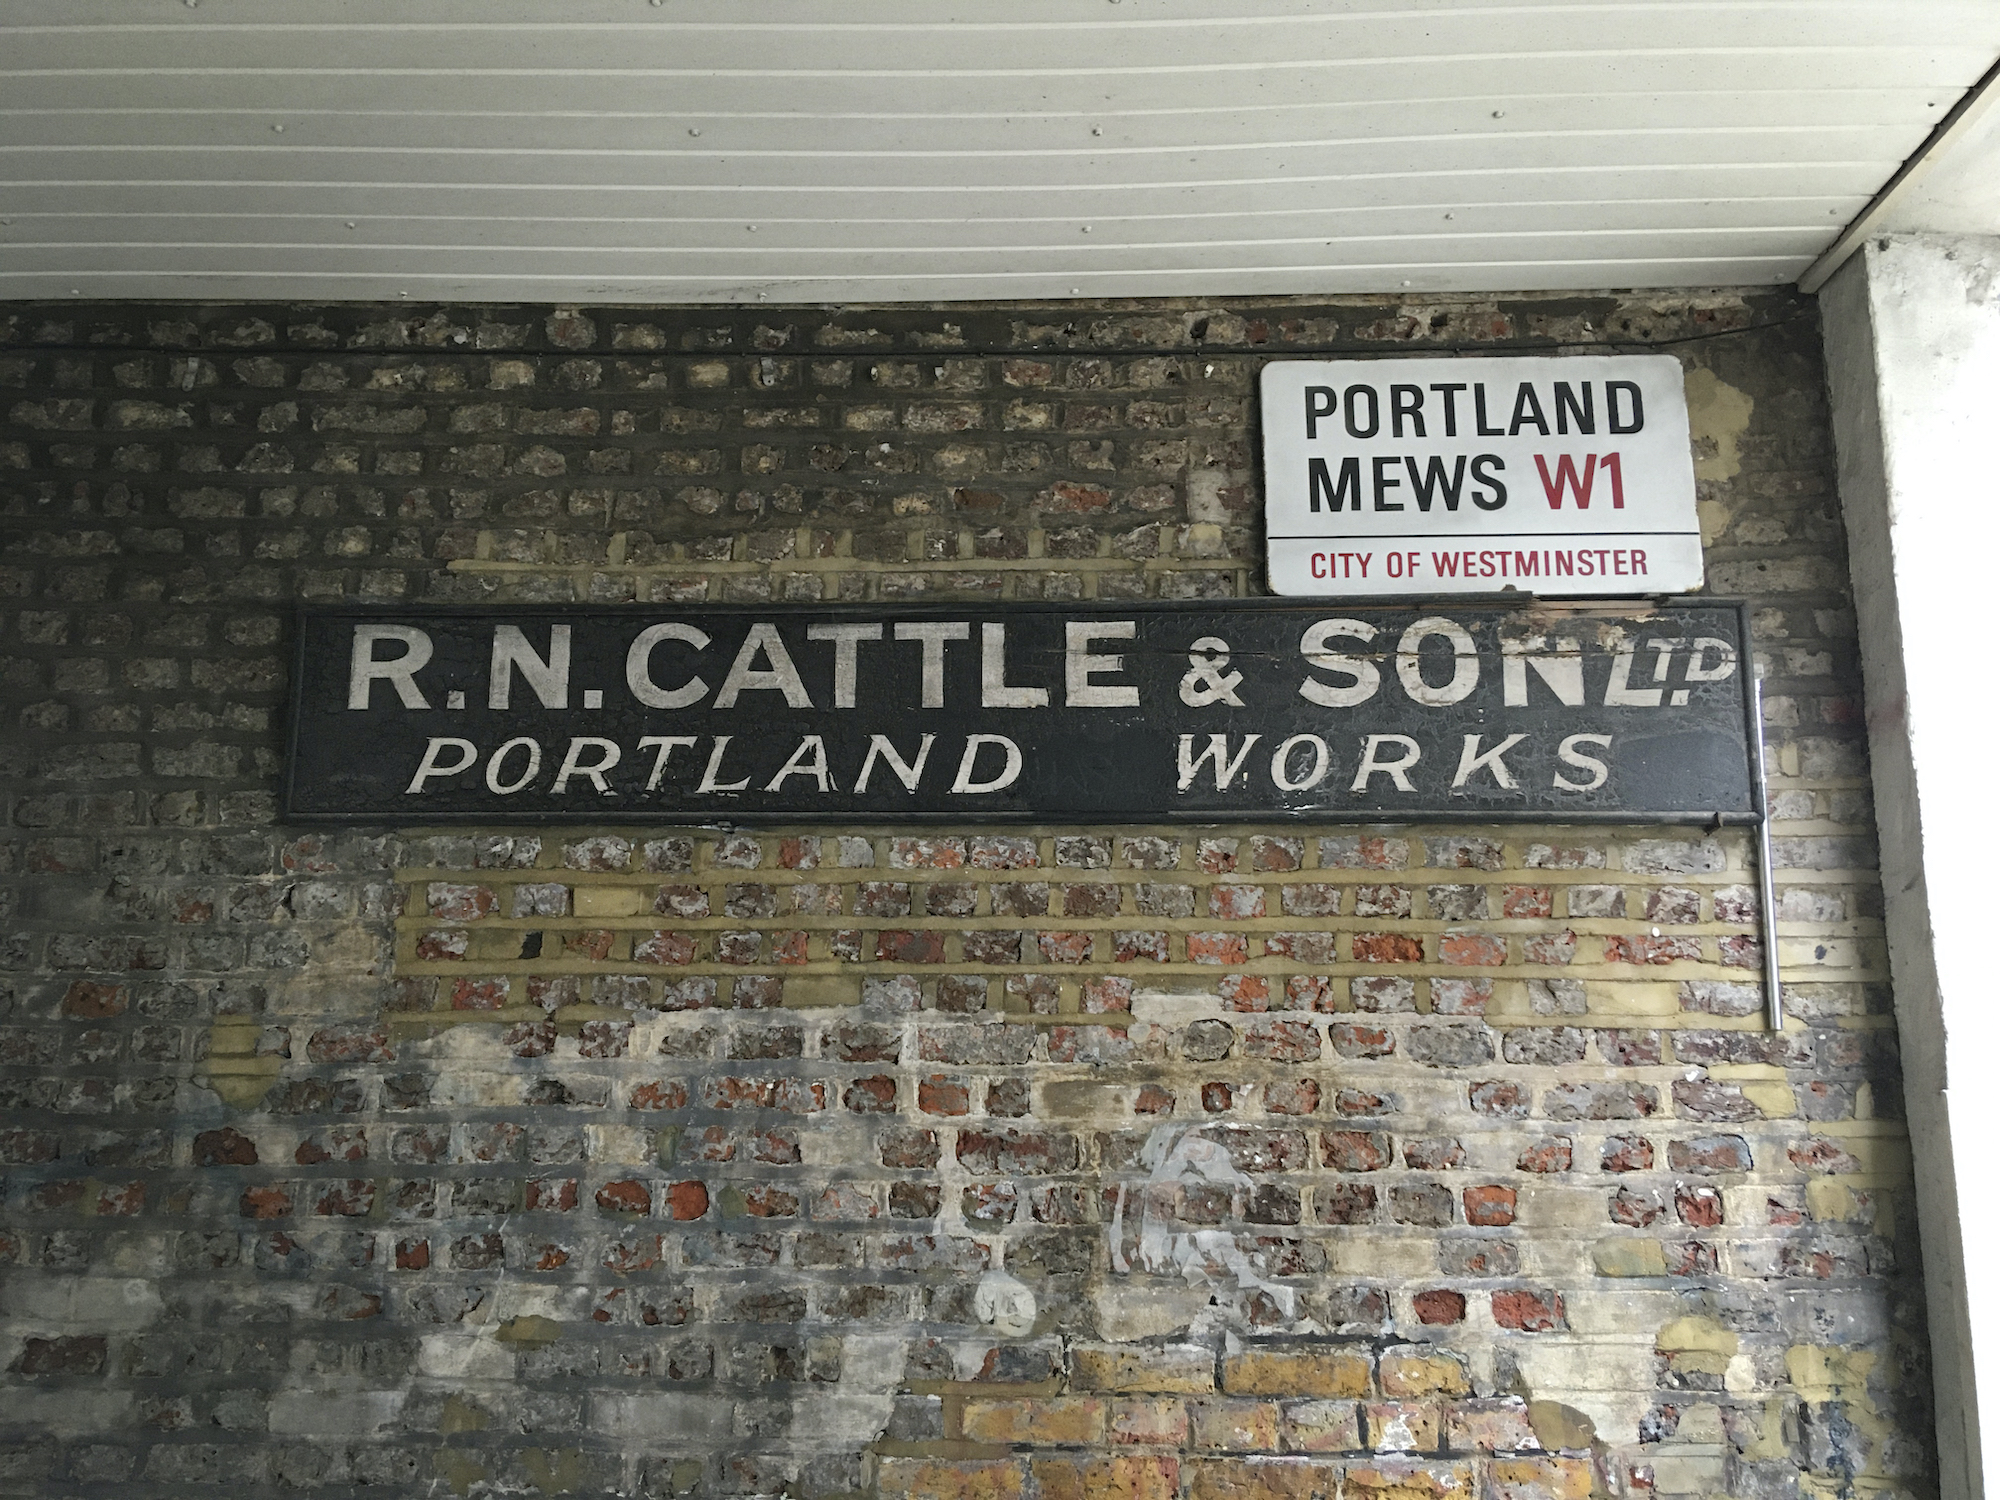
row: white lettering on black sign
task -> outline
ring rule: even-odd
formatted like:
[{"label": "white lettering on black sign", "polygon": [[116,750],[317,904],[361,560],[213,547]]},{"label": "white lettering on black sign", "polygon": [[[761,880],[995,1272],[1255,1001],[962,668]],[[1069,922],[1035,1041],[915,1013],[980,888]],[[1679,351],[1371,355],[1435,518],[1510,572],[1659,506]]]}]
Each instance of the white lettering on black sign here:
[{"label": "white lettering on black sign", "polygon": [[1693,604],[1641,614],[1436,607],[1414,610],[1244,605],[663,611],[542,607],[484,611],[314,611],[301,615],[287,783],[288,814],[296,819],[396,821],[950,817],[1131,818],[1304,815],[1322,818],[1748,816],[1753,810],[1746,735],[1743,619],[1735,605]]}]

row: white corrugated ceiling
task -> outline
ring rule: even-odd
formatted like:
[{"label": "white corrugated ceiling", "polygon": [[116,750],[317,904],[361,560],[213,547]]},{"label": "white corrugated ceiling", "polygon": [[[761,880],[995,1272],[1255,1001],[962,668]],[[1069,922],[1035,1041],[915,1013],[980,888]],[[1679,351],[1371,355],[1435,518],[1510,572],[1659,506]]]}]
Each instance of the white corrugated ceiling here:
[{"label": "white corrugated ceiling", "polygon": [[2000,55],[2000,5],[1991,0],[1755,0],[1528,5],[1477,0],[1023,0],[978,6],[927,0],[562,0],[17,0],[0,18],[0,296],[802,301],[1628,287],[1786,282],[1800,275]]}]

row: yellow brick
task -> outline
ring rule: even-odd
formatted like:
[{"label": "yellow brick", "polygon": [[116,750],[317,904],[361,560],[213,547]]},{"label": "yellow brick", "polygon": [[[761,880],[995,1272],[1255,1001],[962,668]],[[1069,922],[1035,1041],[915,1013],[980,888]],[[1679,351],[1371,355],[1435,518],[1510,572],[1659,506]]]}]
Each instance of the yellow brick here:
[{"label": "yellow brick", "polygon": [[1184,1404],[1179,1400],[1157,1397],[1133,1397],[1115,1400],[1110,1404],[1107,1426],[1110,1440],[1113,1444],[1182,1447],[1187,1439],[1188,1423]]},{"label": "yellow brick", "polygon": [[1018,1460],[966,1461],[890,1458],[882,1461],[879,1478],[879,1492],[883,1500],[1019,1500],[1025,1490],[1026,1466]]},{"label": "yellow brick", "polygon": [[1339,1465],[1300,1459],[1201,1460],[1190,1464],[1189,1500],[1338,1500],[1341,1472]]},{"label": "yellow brick", "polygon": [[1798,1112],[1797,1098],[1789,1084],[1775,1081],[1750,1081],[1740,1085],[1742,1094],[1768,1118],[1785,1118],[1795,1116]]},{"label": "yellow brick", "polygon": [[1074,1354],[1075,1383],[1089,1390],[1173,1394],[1202,1394],[1214,1391],[1213,1352],[1204,1346],[1079,1347]]},{"label": "yellow brick", "polygon": [[1593,1247],[1593,1261],[1598,1274],[1613,1277],[1650,1277],[1667,1275],[1667,1268],[1663,1245],[1658,1240],[1619,1236],[1599,1240]]},{"label": "yellow brick", "polygon": [[1815,1402],[1855,1401],[1872,1411],[1875,1404],[1867,1391],[1868,1377],[1879,1357],[1875,1351],[1803,1345],[1788,1348],[1785,1357],[1787,1375],[1803,1400]]},{"label": "yellow brick", "polygon": [[1843,1221],[1853,1216],[1858,1204],[1853,1190],[1839,1179],[1821,1177],[1809,1180],[1806,1185],[1806,1197],[1809,1211],[1813,1219],[1820,1222]]},{"label": "yellow brick", "polygon": [[1674,1017],[1680,1014],[1679,986],[1669,983],[1609,981],[1590,983],[1587,995],[1588,1013],[1593,1016],[1633,1016]]},{"label": "yellow brick", "polygon": [[573,911],[577,917],[600,918],[628,917],[636,915],[646,908],[645,892],[635,888],[583,885],[576,888],[573,895]]},{"label": "yellow brick", "polygon": [[1406,1451],[1419,1452],[1436,1450],[1443,1416],[1438,1402],[1379,1401],[1367,1403],[1365,1409],[1371,1446],[1378,1452]]},{"label": "yellow brick", "polygon": [[1464,1367],[1451,1357],[1412,1350],[1386,1352],[1379,1361],[1383,1394],[1394,1397],[1418,1397],[1435,1394],[1458,1396],[1468,1394],[1470,1387]]},{"label": "yellow brick", "polygon": [[1345,1494],[1348,1500],[1441,1500],[1445,1497],[1468,1496],[1473,1492],[1473,1476],[1470,1464],[1449,1462],[1431,1463],[1389,1460],[1351,1468],[1347,1471]]},{"label": "yellow brick", "polygon": [[1179,1488],[1179,1459],[1171,1455],[1080,1460],[1042,1458],[1033,1461],[1032,1468],[1041,1500],[1174,1500]]},{"label": "yellow brick", "polygon": [[1042,1399],[969,1400],[964,1407],[963,1436],[975,1442],[1006,1444],[1081,1444],[1101,1441],[1105,1426],[1105,1404],[1096,1397],[1054,1397]]},{"label": "yellow brick", "polygon": [[1189,1409],[1192,1425],[1191,1444],[1197,1448],[1215,1450],[1275,1450],[1278,1444],[1279,1411],[1274,1403],[1243,1400],[1212,1399],[1189,1402]]},{"label": "yellow brick", "polygon": [[1348,1452],[1361,1446],[1358,1407],[1354,1402],[1316,1400],[1286,1401],[1282,1406],[1284,1448],[1290,1453]]},{"label": "yellow brick", "polygon": [[1592,1466],[1587,1459],[1553,1456],[1495,1458],[1491,1472],[1493,1500],[1588,1500],[1592,1492]]},{"label": "yellow brick", "polygon": [[1696,1315],[1671,1321],[1663,1326],[1656,1337],[1656,1349],[1669,1356],[1676,1370],[1719,1376],[1725,1374],[1739,1347],[1738,1335],[1713,1319]]},{"label": "yellow brick", "polygon": [[1326,1350],[1279,1351],[1263,1350],[1239,1354],[1224,1363],[1223,1383],[1225,1391],[1239,1395],[1351,1398],[1369,1394],[1371,1367],[1366,1355]]},{"label": "yellow brick", "polygon": [[1670,1321],[1661,1328],[1656,1337],[1656,1349],[1671,1354],[1686,1351],[1702,1351],[1734,1356],[1739,1350],[1738,1335],[1714,1319],[1698,1316],[1691,1316]]}]

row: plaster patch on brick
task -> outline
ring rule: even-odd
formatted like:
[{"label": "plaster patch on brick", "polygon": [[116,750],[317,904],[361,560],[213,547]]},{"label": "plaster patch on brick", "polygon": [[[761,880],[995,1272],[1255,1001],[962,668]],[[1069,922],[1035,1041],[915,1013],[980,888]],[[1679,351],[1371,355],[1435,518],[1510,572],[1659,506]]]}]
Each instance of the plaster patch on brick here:
[{"label": "plaster patch on brick", "polygon": [[1697,480],[1725,480],[1733,478],[1741,471],[1740,445],[1749,428],[1755,405],[1753,397],[1726,382],[1705,366],[1689,370],[1685,381],[1692,442],[1696,453],[1695,471]]},{"label": "plaster patch on brick", "polygon": [[[1179,1274],[1190,1286],[1207,1286],[1211,1292],[1210,1305],[1188,1326],[1191,1337],[1222,1330],[1234,1348],[1236,1335],[1252,1327],[1245,1303],[1248,1296],[1260,1292],[1269,1297],[1295,1332],[1317,1331],[1312,1319],[1298,1320],[1297,1290],[1266,1279],[1230,1233],[1181,1227],[1160,1207],[1161,1189],[1181,1182],[1203,1182],[1248,1189],[1252,1180],[1233,1166],[1225,1146],[1193,1129],[1158,1126],[1148,1136],[1140,1162],[1150,1170],[1142,1196],[1138,1259],[1146,1272]],[[1132,1268],[1123,1248],[1129,1184],[1120,1182],[1109,1230],[1113,1271],[1128,1275]]]}]

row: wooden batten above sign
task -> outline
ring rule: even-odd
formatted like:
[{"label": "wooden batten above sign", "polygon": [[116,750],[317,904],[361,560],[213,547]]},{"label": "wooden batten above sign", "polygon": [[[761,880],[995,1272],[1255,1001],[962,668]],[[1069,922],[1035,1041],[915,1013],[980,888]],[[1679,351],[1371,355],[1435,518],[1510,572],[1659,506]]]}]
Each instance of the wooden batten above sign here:
[{"label": "wooden batten above sign", "polygon": [[968,820],[1466,819],[1752,821],[1757,813],[1747,680],[1748,634],[1740,605],[1705,601],[1654,608],[1338,607],[1246,601],[1232,604],[736,608],[524,607],[306,611],[299,616],[285,799],[290,820],[329,822]]},{"label": "wooden batten above sign", "polygon": [[1354,598],[1494,593],[1508,588],[1547,598],[1669,594],[1699,589],[1703,568],[1682,368],[1670,355],[1276,361],[1263,367],[1261,384],[1269,579],[1279,595]]}]

